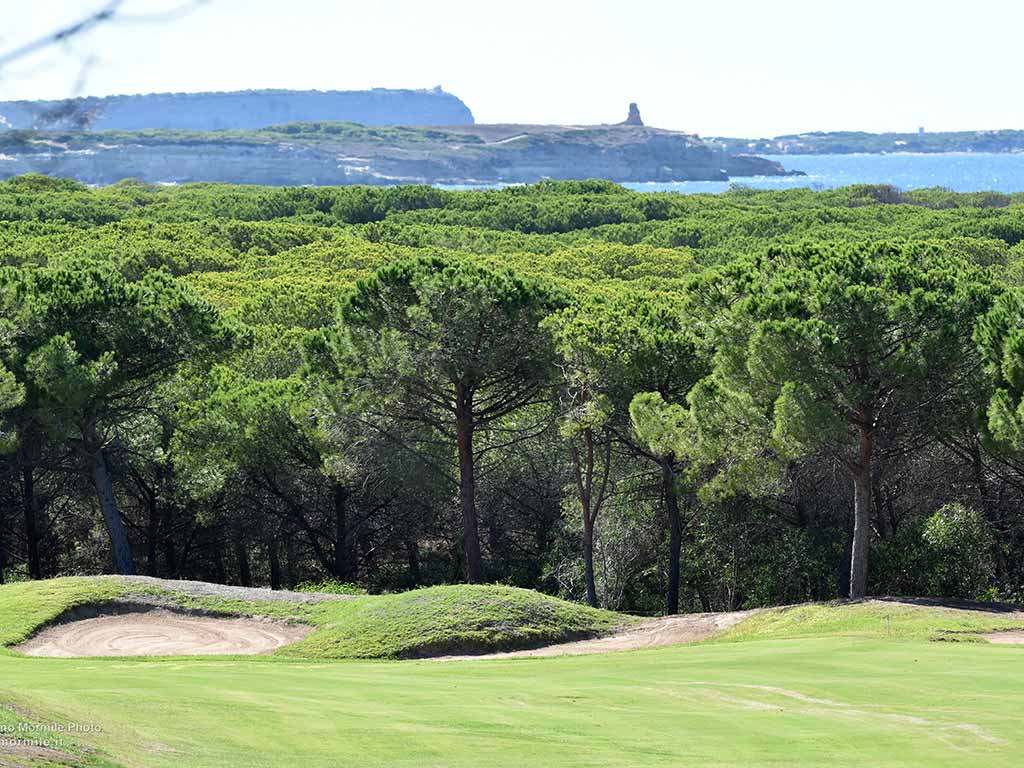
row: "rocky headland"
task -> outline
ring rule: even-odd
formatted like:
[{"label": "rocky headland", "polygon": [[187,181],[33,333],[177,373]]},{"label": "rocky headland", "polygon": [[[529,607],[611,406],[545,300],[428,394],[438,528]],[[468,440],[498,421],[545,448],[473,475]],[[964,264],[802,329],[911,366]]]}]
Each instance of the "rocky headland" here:
[{"label": "rocky headland", "polygon": [[[482,184],[525,183],[548,179],[600,178],[620,182],[722,181],[734,176],[783,175],[790,173],[778,163],[746,153],[730,153],[708,145],[697,135],[645,126],[634,103],[625,122],[617,124],[582,125],[475,124],[467,108],[464,121],[432,126],[375,126],[360,122],[304,119],[321,112],[301,112],[302,121],[252,128],[246,126],[220,130],[180,128],[178,124],[207,125],[219,119],[215,110],[207,114],[185,112],[152,129],[98,130],[115,113],[109,110],[79,129],[0,129],[0,179],[26,173],[41,173],[103,186],[129,177],[152,183],[223,182],[272,185],[423,184]],[[251,124],[268,118],[278,101],[271,100],[247,117]],[[124,123],[159,122],[152,116],[126,115],[119,119]],[[432,92],[389,91],[385,94],[427,94]]]},{"label": "rocky headland", "polygon": [[264,90],[194,93],[165,93],[77,98],[53,101],[0,101],[0,128],[31,130],[124,130],[168,129],[204,131],[260,128],[270,125],[297,122],[329,121],[352,122],[373,126],[405,124],[421,125],[464,124],[475,122],[472,112],[458,97],[444,91],[439,86],[433,89],[376,89],[361,91],[324,91]]}]

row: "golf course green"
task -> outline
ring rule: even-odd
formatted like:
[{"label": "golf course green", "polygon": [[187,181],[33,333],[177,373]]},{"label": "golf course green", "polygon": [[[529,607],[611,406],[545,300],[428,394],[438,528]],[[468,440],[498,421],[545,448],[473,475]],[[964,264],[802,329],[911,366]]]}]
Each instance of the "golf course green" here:
[{"label": "golf course green", "polygon": [[[1024,742],[1024,646],[987,644],[976,632],[1024,625],[1018,617],[924,606],[874,603],[809,606],[763,612],[708,642],[655,649],[582,656],[441,661],[324,660],[287,653],[252,657],[47,659],[0,652],[0,732],[31,728],[57,738],[59,751],[0,748],[0,765],[183,766],[662,766],[1018,766]],[[27,596],[17,585],[0,588],[0,628],[12,618],[3,608]],[[83,596],[88,586],[72,580],[47,594]]]}]

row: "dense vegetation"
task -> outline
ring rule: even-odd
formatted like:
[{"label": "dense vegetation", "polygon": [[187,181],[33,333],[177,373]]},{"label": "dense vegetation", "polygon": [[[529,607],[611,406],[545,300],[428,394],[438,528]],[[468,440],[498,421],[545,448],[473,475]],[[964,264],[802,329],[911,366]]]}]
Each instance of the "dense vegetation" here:
[{"label": "dense vegetation", "polygon": [[480,192],[449,192],[425,187],[361,188],[153,187],[131,182],[97,189],[29,175],[0,184],[0,398],[5,452],[0,457],[0,573],[6,580],[116,570],[276,587],[326,579],[387,591],[468,579],[522,586],[625,611],[723,609],[872,593],[908,593],[1024,600],[1024,406],[1024,304],[1020,292],[1024,197],[867,187],[695,196],[632,193],[606,182],[563,182]]}]

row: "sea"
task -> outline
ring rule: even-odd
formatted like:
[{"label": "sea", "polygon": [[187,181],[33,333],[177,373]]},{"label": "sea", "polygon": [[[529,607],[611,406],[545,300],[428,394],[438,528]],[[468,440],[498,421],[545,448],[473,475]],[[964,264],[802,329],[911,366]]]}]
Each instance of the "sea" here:
[{"label": "sea", "polygon": [[802,170],[807,176],[773,177],[734,177],[726,182],[700,181],[661,183],[628,183],[623,186],[640,191],[671,191],[685,193],[717,193],[726,191],[736,184],[750,188],[778,190],[805,187],[824,189],[863,183],[874,184],[890,184],[903,190],[933,187],[943,187],[959,192],[990,191],[1009,193],[1024,191],[1024,153],[897,153],[889,154],[795,155],[770,155],[764,156],[780,163],[788,170]]},{"label": "sea", "polygon": [[[963,153],[838,154],[834,155],[761,155],[782,164],[788,170],[803,171],[804,176],[778,176],[734,177],[727,181],[699,181],[622,183],[624,187],[643,192],[718,193],[727,191],[734,186],[773,190],[800,188],[826,189],[857,184],[890,184],[902,190],[939,187],[959,192],[993,191],[1007,193],[1024,192],[1024,153]],[[499,184],[437,184],[440,188],[454,190],[489,189],[519,185]]]}]

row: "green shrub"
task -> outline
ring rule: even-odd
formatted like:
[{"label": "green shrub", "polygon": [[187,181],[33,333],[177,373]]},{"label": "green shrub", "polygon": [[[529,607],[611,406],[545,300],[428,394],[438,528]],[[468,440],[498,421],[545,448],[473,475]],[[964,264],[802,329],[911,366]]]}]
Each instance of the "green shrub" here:
[{"label": "green shrub", "polygon": [[294,590],[304,592],[309,592],[326,593],[344,595],[363,595],[367,594],[367,590],[355,584],[342,582],[334,579],[327,578],[319,581],[309,581],[299,584]]},{"label": "green shrub", "polygon": [[926,521],[922,530],[922,538],[930,550],[932,563],[931,578],[933,595],[972,598],[982,596],[994,575],[994,560],[992,554],[994,546],[993,533],[984,515],[959,503],[944,505]]}]

